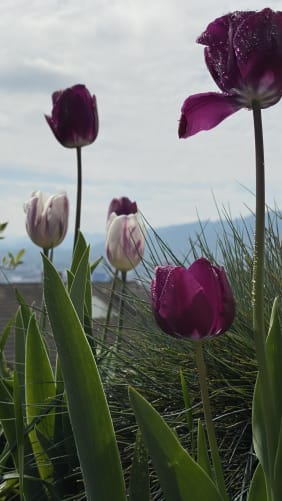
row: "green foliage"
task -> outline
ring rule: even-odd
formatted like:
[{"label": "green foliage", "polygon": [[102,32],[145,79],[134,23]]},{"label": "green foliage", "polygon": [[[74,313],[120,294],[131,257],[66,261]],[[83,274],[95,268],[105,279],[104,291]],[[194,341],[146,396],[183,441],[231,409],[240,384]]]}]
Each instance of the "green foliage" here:
[{"label": "green foliage", "polygon": [[140,433],[139,428],[137,431],[134,452],[130,474],[129,491],[129,501],[150,501],[150,486],[149,479],[148,456],[147,451],[144,445],[141,433]]},{"label": "green foliage", "polygon": [[[8,224],[7,222],[3,223],[0,223],[0,233],[3,233],[6,228]],[[1,236],[0,235],[0,239],[2,239],[5,237]]]},{"label": "green foliage", "polygon": [[23,263],[22,258],[25,253],[25,249],[21,249],[15,256],[10,252],[8,252],[8,256],[4,256],[2,259],[2,266],[9,269],[15,269],[15,268]]},{"label": "green foliage", "polygon": [[249,492],[248,495],[248,500],[246,501],[267,501],[267,495],[264,472],[261,465],[259,464],[258,464],[252,479]]},{"label": "green foliage", "polygon": [[[26,406],[27,425],[31,424],[36,418],[41,417],[42,409],[51,403],[55,396],[55,385],[53,373],[46,348],[43,340],[40,334],[37,323],[34,316],[31,316],[27,331],[26,342],[25,398]],[[54,413],[52,408],[38,423],[30,432],[30,438],[35,458],[41,478],[45,481],[53,477],[53,467],[42,445],[43,436],[46,444],[53,442],[54,432]]]},{"label": "green foliage", "polygon": [[200,418],[198,421],[197,448],[197,461],[198,463],[208,475],[211,479],[212,478],[212,474],[211,467],[209,459],[207,444],[205,434],[201,420]]},{"label": "green foliage", "polygon": [[[119,456],[114,431],[108,407],[94,357],[71,299],[52,264],[44,256],[44,295],[47,309],[58,351],[67,398],[69,412],[85,484],[87,499],[97,499],[106,501],[110,499],[125,500],[125,490]],[[81,298],[84,297],[85,289],[82,284]]]},{"label": "green foliage", "polygon": [[[127,384],[136,387],[150,401],[172,430],[178,435],[183,450],[187,449],[192,456],[192,436],[198,436],[198,462],[204,467],[204,455],[209,454],[201,424],[197,433],[197,421],[203,418],[199,401],[199,388],[191,343],[170,338],[159,331],[152,318],[148,289],[154,266],[161,262],[180,263],[160,239],[151,244],[151,257],[144,265],[147,277],[142,277],[144,292],[142,300],[128,285],[124,294],[126,315],[123,328],[124,335],[118,354],[112,350],[117,330],[118,318],[112,315],[106,343],[102,346],[103,320],[95,320],[93,336],[91,313],[92,297],[90,280],[92,268],[88,262],[88,250],[84,237],[80,235],[69,275],[67,291],[52,268],[46,264],[45,286],[54,328],[57,332],[57,343],[66,358],[70,357],[74,374],[79,378],[81,391],[89,394],[82,404],[78,388],[74,387],[76,405],[81,414],[77,419],[81,427],[85,427],[85,416],[92,419],[97,409],[95,392],[96,385],[101,388],[101,381],[97,374],[97,365],[103,382],[118,442],[125,479],[132,499],[138,499],[138,490],[131,487],[139,482],[128,477],[144,479],[144,500],[148,493],[148,474],[150,478],[150,496],[152,501],[164,501],[166,495],[150,463],[146,463],[146,451],[139,441],[134,448],[136,424],[127,396]],[[8,324],[0,340],[1,367],[0,396],[1,447],[0,452],[0,499],[11,499],[21,492],[28,499],[81,499],[85,496],[79,460],[69,415],[69,405],[62,376],[59,358],[53,378],[55,389],[54,399],[48,399],[46,404],[34,401],[37,410],[28,425],[24,385],[27,370],[26,361],[27,335],[33,311],[18,294],[20,306],[15,319]],[[231,220],[225,219],[223,236],[218,242],[218,255],[212,255],[204,236],[204,230],[193,239],[192,255],[182,257],[184,263],[200,255],[208,256],[215,264],[224,263],[237,303],[236,319],[231,332],[205,345],[207,358],[212,410],[230,497],[234,501],[245,500],[256,461],[252,448],[251,425],[251,410],[253,389],[256,377],[256,366],[253,342],[250,287],[252,264],[252,231],[247,227],[241,234]],[[265,319],[269,322],[273,298],[282,287],[281,245],[275,222],[277,214],[268,225],[266,243],[266,304]],[[43,481],[38,470],[36,459],[29,438],[34,432],[50,466],[50,478]],[[11,333],[15,322],[15,362],[16,376],[6,365],[4,354],[5,344]],[[253,479],[248,501],[253,501],[265,482],[259,468]],[[49,414],[54,418],[54,433],[50,441],[40,426]],[[52,366],[55,358],[47,347],[52,332],[47,321],[44,333],[38,330],[49,359],[52,354]],[[274,468],[277,478],[281,467],[281,435],[277,432],[277,449]],[[89,387],[89,376],[96,352],[101,353],[101,346],[105,359],[97,358],[95,382]],[[105,362],[108,352],[115,358],[115,370],[111,372]],[[113,301],[119,302],[121,288],[118,284]],[[91,349],[86,350],[85,333]],[[93,448],[88,439],[88,455]],[[85,435],[92,437],[93,426]],[[119,473],[119,485],[124,485]],[[182,369],[181,384],[178,378]]]},{"label": "green foliage", "polygon": [[262,384],[262,373],[258,374],[254,393],[253,408],[253,438],[255,451],[264,471],[266,484],[271,485],[273,492],[273,499],[281,500],[282,494],[282,481],[281,477],[282,459],[282,441],[281,434],[282,412],[282,400],[280,379],[281,371],[282,349],[282,335],[278,313],[278,301],[275,299],[273,306],[269,330],[266,342],[266,364],[265,371],[267,371],[269,379],[269,386],[264,388]]},{"label": "green foliage", "polygon": [[149,451],[151,456],[167,501],[200,501],[204,499],[211,501],[220,501],[222,499],[214,484],[210,478],[206,473],[183,448],[175,434],[167,425],[157,412],[139,393],[130,388],[130,400],[134,410],[139,427],[140,426],[145,443]]}]

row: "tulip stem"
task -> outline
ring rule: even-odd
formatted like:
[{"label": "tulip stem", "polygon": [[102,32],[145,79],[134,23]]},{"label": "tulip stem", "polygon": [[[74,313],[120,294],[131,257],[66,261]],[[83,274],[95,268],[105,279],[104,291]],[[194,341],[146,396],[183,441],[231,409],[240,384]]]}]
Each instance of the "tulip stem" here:
[{"label": "tulip stem", "polygon": [[273,474],[275,448],[274,437],[278,435],[278,430],[275,429],[274,410],[275,409],[268,365],[266,355],[266,338],[264,318],[264,271],[265,249],[265,184],[264,161],[263,131],[262,126],[261,110],[259,104],[255,100],[253,103],[253,116],[255,140],[256,166],[256,211],[255,238],[253,262],[252,295],[253,317],[253,326],[258,368],[261,378],[262,391],[264,406],[264,413],[268,459],[268,469],[271,475]]},{"label": "tulip stem", "polygon": [[126,278],[127,274],[126,270],[121,272],[122,278],[122,284],[120,294],[120,302],[119,313],[118,328],[117,335],[116,348],[116,352],[120,351],[119,350],[122,338],[123,325],[124,319],[124,303],[125,305],[124,299],[126,284]]},{"label": "tulip stem", "polygon": [[118,270],[115,270],[114,276],[113,277],[112,282],[109,299],[108,302],[107,314],[106,316],[103,334],[101,346],[102,350],[104,350],[107,338],[107,333],[108,333],[111,316],[112,311],[114,294],[116,286],[117,278],[118,274]]},{"label": "tulip stem", "polygon": [[196,350],[196,360],[199,376],[200,387],[206,425],[208,437],[217,486],[220,493],[224,501],[228,501],[228,496],[226,490],[221,461],[217,444],[215,432],[213,423],[207,384],[207,371],[203,353],[202,341],[195,342]]},{"label": "tulip stem", "polygon": [[81,204],[82,182],[82,171],[81,152],[81,148],[79,145],[76,149],[77,155],[77,190],[76,209],[75,230],[74,234],[74,238],[73,253],[75,248],[75,247],[78,236],[78,232],[80,228],[81,210]]},{"label": "tulip stem", "polygon": [[[47,312],[46,309],[46,304],[45,304],[43,292],[42,293],[42,302],[40,320],[40,324],[41,330],[44,334],[44,332],[46,325]],[[48,259],[49,257],[49,249],[47,248],[43,248],[43,253]],[[52,258],[53,256],[53,252],[51,256]],[[52,259],[50,259],[51,261],[52,263]]]}]

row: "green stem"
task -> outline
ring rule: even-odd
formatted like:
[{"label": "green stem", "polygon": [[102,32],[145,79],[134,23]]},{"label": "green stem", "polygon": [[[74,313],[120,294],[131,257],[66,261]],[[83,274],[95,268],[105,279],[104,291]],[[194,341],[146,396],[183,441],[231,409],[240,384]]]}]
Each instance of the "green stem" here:
[{"label": "green stem", "polygon": [[126,278],[127,274],[126,270],[121,272],[122,278],[122,285],[120,294],[120,302],[119,315],[118,328],[116,346],[116,352],[120,351],[119,350],[122,338],[123,325],[124,317],[124,299],[126,284]]},{"label": "green stem", "polygon": [[78,235],[78,232],[80,228],[81,210],[81,204],[82,182],[82,172],[81,151],[81,147],[77,147],[76,149],[77,155],[77,189],[76,210],[76,214],[75,225],[74,238],[73,253],[75,248],[75,247]]},{"label": "green stem", "polygon": [[[43,334],[46,326],[46,320],[47,316],[46,307],[44,299],[43,292],[42,293],[42,297],[40,321],[40,326]],[[43,253],[48,259],[49,257],[49,249],[43,248]],[[53,257],[53,253],[52,252],[51,257]]]},{"label": "green stem", "polygon": [[207,384],[207,373],[206,366],[203,353],[202,342],[200,341],[195,342],[196,350],[196,359],[199,376],[201,395],[203,406],[208,437],[212,459],[216,480],[217,487],[224,501],[228,501],[228,496],[226,490],[221,461],[218,449],[214,427],[213,423]]},{"label": "green stem", "polygon": [[275,448],[274,437],[279,435],[275,425],[274,414],[274,402],[270,380],[269,370],[266,357],[266,338],[264,318],[264,272],[265,250],[265,187],[264,156],[263,135],[261,113],[260,105],[256,102],[253,102],[253,116],[255,139],[256,165],[256,214],[255,237],[253,264],[252,297],[253,307],[253,326],[258,366],[262,388],[262,396],[264,404],[264,416],[268,457],[268,469],[270,483],[272,484]]},{"label": "green stem", "polygon": [[115,271],[112,282],[109,299],[108,304],[107,314],[106,316],[105,323],[102,340],[102,349],[103,349],[106,343],[107,335],[109,328],[113,304],[114,293],[115,291],[118,273],[118,270],[115,270]]}]

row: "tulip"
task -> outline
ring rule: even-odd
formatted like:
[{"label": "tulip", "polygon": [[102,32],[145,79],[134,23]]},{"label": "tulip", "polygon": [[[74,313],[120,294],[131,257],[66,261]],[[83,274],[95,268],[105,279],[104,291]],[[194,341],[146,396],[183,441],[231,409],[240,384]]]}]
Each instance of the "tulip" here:
[{"label": "tulip", "polygon": [[144,252],[144,230],[139,215],[136,202],[131,202],[126,196],[119,199],[113,199],[109,207],[106,231],[106,248],[107,256],[111,264],[119,271],[126,272],[136,267],[142,259]]},{"label": "tulip", "polygon": [[205,45],[205,58],[207,66],[221,93],[215,92],[200,93],[191,96],[186,99],[182,107],[178,133],[180,138],[185,138],[193,135],[202,130],[210,130],[227,117],[242,108],[252,109],[255,104],[262,108],[267,108],[277,103],[282,96],[282,12],[274,12],[268,7],[259,12],[251,11],[239,11],[225,15],[212,22],[198,39],[198,43]]},{"label": "tulip", "polygon": [[27,232],[33,242],[44,249],[47,250],[59,245],[65,237],[67,231],[68,223],[69,204],[67,196],[65,192],[61,192],[57,194],[47,197],[42,192],[38,191],[32,194],[30,199],[24,204],[24,210],[26,214],[26,226]]},{"label": "tulip", "polygon": [[163,331],[175,337],[188,338],[197,340],[217,336],[228,330],[233,321],[235,313],[235,306],[232,291],[228,282],[224,269],[213,266],[206,258],[199,258],[188,269],[178,266],[167,265],[157,267],[151,289],[152,307],[155,318],[158,324]]},{"label": "tulip", "polygon": [[46,120],[58,141],[64,146],[70,148],[75,148],[85,146],[94,142],[98,133],[98,115],[95,95],[91,96],[87,88],[83,84],[79,84],[64,90],[57,91],[53,93],[52,98],[53,103],[52,116],[45,115]]}]

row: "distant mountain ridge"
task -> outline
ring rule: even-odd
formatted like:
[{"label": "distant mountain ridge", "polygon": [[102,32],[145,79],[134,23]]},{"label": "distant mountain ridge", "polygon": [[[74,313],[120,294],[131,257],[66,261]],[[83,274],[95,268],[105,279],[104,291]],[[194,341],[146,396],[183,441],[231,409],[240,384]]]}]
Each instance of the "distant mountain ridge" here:
[{"label": "distant mountain ridge", "polygon": [[[162,239],[181,262],[191,249],[190,240],[196,240],[197,236],[203,233],[210,249],[214,254],[217,250],[217,242],[223,233],[231,233],[230,224],[226,218],[218,221],[202,221],[184,224],[171,225],[166,227],[161,227],[154,230],[149,228],[147,235],[148,244],[146,247],[145,258],[149,257],[149,248],[158,250],[159,246],[158,239]],[[8,280],[12,282],[19,282],[24,281],[37,282],[41,280],[42,266],[40,254],[40,249],[30,241],[27,236],[18,238],[6,238],[0,242],[0,259],[9,251],[15,254],[22,248],[27,249],[23,258],[24,263],[15,270],[6,272],[6,278],[1,272],[0,277],[1,282]],[[72,235],[68,235],[65,240],[61,245],[54,249],[54,263],[58,271],[63,272],[70,267],[72,251]],[[85,233],[84,235],[87,242],[89,242],[91,247],[91,260],[94,260],[101,256],[105,256],[105,235],[101,234],[93,234]],[[252,233],[254,225],[254,215],[247,216],[249,217],[235,219],[231,222],[243,236],[247,233],[246,228]],[[94,275],[94,279],[101,281],[105,281],[109,279],[108,273],[105,269],[105,267],[102,263],[97,269]],[[279,223],[282,231],[282,224],[280,219]],[[159,251],[157,255],[162,255]]]}]

